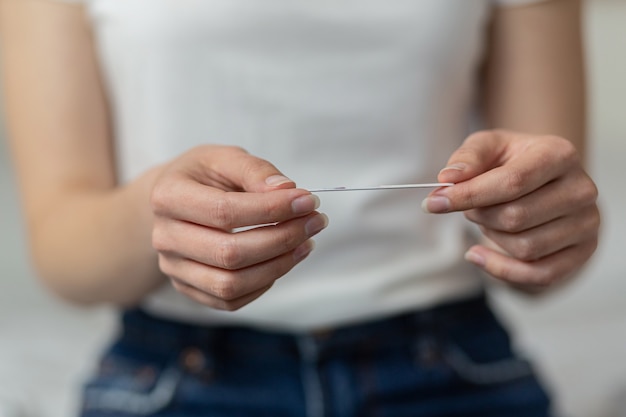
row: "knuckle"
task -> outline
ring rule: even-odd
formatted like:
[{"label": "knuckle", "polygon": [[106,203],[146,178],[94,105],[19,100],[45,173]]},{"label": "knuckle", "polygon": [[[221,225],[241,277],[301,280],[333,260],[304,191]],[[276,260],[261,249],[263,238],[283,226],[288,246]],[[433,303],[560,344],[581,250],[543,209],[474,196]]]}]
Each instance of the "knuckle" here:
[{"label": "knuckle", "polygon": [[270,201],[266,201],[258,205],[257,209],[258,211],[258,215],[266,219],[276,219],[280,217],[281,210],[280,203],[276,201]]},{"label": "knuckle", "polygon": [[304,228],[300,227],[301,228],[295,229],[291,228],[283,231],[275,236],[274,246],[280,250],[280,253],[285,253],[295,248],[305,241],[307,239],[304,235]]},{"label": "knuckle", "polygon": [[302,244],[306,241],[306,237],[296,233],[291,233],[293,234],[289,234],[282,244],[283,253],[287,252],[296,248]]},{"label": "knuckle", "polygon": [[222,240],[216,249],[215,257],[219,267],[228,270],[235,270],[240,268],[243,263],[243,257],[240,247],[230,238]]},{"label": "knuckle", "polygon": [[547,135],[536,138],[539,142],[537,146],[542,146],[544,157],[542,163],[551,164],[557,163],[562,164],[567,167],[580,163],[580,155],[575,145],[571,141],[559,136],[553,135]]},{"label": "knuckle", "polygon": [[578,162],[580,158],[577,149],[574,144],[570,141],[564,138],[557,136],[549,136],[549,139],[556,143],[556,149],[558,149],[558,153],[559,159],[564,161],[573,163]]},{"label": "knuckle", "polygon": [[158,252],[164,252],[168,251],[172,249],[171,241],[164,227],[155,227],[152,231],[151,239],[152,247]]},{"label": "knuckle", "polygon": [[599,193],[598,188],[592,180],[587,177],[585,181],[579,187],[578,195],[581,200],[586,203],[593,203],[597,200]]},{"label": "knuckle", "polygon": [[591,230],[593,230],[595,238],[597,238],[599,233],[600,228],[602,224],[602,221],[598,208],[594,206],[592,209],[592,214],[589,218],[590,226]]},{"label": "knuckle", "polygon": [[210,293],[224,302],[229,302],[234,300],[240,296],[239,292],[239,286],[236,277],[230,274],[224,274],[215,276],[212,283]]},{"label": "knuckle", "polygon": [[232,229],[234,225],[234,214],[232,202],[224,196],[223,197],[217,198],[214,202],[214,206],[211,211],[211,215],[215,226],[224,230],[228,229]]},{"label": "knuckle", "polygon": [[161,215],[169,211],[170,201],[170,196],[171,194],[168,190],[167,184],[163,182],[159,182],[158,184],[154,186],[150,195],[150,206],[153,212],[157,215]]},{"label": "knuckle", "polygon": [[595,206],[591,206],[584,212],[574,220],[576,225],[577,240],[580,242],[586,242],[599,239],[600,231],[602,224],[601,216],[597,207]]},{"label": "knuckle", "polygon": [[505,207],[502,212],[499,221],[505,231],[510,232],[517,232],[523,230],[528,223],[530,216],[530,214],[527,208],[520,205],[512,204]]},{"label": "knuckle", "polygon": [[[455,191],[457,193],[453,200],[464,202],[464,206],[472,208],[481,206],[481,199],[474,189],[464,184],[458,184]],[[477,217],[482,217],[476,213],[470,216]],[[481,210],[480,213],[484,213]]]},{"label": "knuckle", "polygon": [[521,195],[527,183],[526,175],[518,170],[510,170],[507,174],[504,180],[506,185],[511,192],[515,195]]},{"label": "knuckle", "polygon": [[158,266],[160,271],[167,276],[170,277],[174,276],[174,271],[172,265],[172,263],[164,256],[160,254],[159,253],[158,260]]},{"label": "knuckle", "polygon": [[601,217],[598,210],[596,206],[592,206],[582,214],[581,219],[578,223],[579,228],[577,228],[580,232],[581,236],[586,236],[592,238],[597,238],[599,234],[601,225]]},{"label": "knuckle", "polygon": [[251,158],[246,158],[242,167],[243,172],[245,176],[250,177],[255,177],[258,173],[258,172],[266,170],[268,166],[271,166],[271,163],[264,159],[256,157],[249,157]]},{"label": "knuckle", "polygon": [[512,250],[512,255],[518,259],[526,262],[536,260],[538,256],[539,252],[539,248],[534,240],[526,237],[518,237]]}]

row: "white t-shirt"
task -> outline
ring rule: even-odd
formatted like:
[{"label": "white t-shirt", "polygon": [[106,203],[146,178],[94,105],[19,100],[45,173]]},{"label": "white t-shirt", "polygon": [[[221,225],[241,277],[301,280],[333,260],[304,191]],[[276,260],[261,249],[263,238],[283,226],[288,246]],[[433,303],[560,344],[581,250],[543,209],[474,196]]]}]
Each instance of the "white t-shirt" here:
[{"label": "white t-shirt", "polygon": [[[91,19],[113,111],[120,180],[128,181],[155,164],[166,161],[201,143],[234,144],[270,161],[302,187],[433,182],[448,158],[468,133],[477,75],[485,40],[485,29],[494,5],[529,3],[537,0],[340,0],[84,0]],[[427,215],[419,207],[427,192],[412,190],[321,194],[321,209],[330,217],[330,226],[316,237],[316,250],[259,299],[236,312],[221,312],[199,305],[168,287],[146,298],[144,307],[155,314],[196,322],[231,323],[295,330],[304,330],[376,318],[425,307],[480,291],[480,276],[462,258],[468,244],[464,230],[467,226],[461,214]]]}]

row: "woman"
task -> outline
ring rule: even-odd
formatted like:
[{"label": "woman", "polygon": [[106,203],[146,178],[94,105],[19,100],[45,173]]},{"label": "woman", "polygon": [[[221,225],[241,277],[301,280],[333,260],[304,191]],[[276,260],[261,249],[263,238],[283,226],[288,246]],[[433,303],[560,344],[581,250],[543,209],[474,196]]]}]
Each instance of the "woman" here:
[{"label": "woman", "polygon": [[[124,309],[119,338],[105,353],[98,374],[86,385],[82,415],[221,416],[371,416],[550,416],[549,398],[527,362],[515,355],[505,331],[489,311],[480,270],[522,291],[536,293],[566,282],[596,250],[599,222],[595,185],[584,170],[584,93],[578,0],[471,0],[302,2],[281,0],[261,1],[85,0],[73,3],[49,0],[2,0],[2,34],[6,107],[12,147],[20,181],[34,260],[45,283],[62,297],[81,304],[112,303]],[[306,190],[320,186],[431,182],[435,179],[456,185],[436,189],[423,201],[424,214],[416,208],[416,191],[353,192],[322,196],[325,214],[318,212],[320,198]],[[466,220],[479,226],[484,241],[469,245]],[[488,129],[467,136],[472,119]]]}]

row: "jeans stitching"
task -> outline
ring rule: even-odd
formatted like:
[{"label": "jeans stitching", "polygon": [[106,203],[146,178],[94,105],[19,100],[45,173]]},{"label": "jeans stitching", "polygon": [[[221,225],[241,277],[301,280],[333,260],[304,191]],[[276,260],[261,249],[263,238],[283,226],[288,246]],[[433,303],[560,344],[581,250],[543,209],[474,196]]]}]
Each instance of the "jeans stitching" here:
[{"label": "jeans stitching", "polygon": [[148,415],[161,410],[171,403],[181,378],[181,372],[177,367],[172,365],[165,369],[159,378],[154,388],[148,393],[137,393],[115,388],[87,388],[85,394],[85,410],[93,410],[121,411],[137,415]]},{"label": "jeans stitching", "polygon": [[447,364],[460,376],[469,382],[482,385],[508,382],[530,376],[534,373],[529,362],[525,360],[516,358],[506,359],[495,362],[487,363],[476,363],[461,350],[455,347],[449,347],[443,351],[443,357]]}]

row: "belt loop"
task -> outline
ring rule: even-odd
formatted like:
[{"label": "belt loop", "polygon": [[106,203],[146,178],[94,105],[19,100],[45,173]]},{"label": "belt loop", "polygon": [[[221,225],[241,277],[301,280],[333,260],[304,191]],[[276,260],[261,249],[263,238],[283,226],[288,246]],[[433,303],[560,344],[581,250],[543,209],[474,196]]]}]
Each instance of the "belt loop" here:
[{"label": "belt loop", "polygon": [[324,397],[319,368],[319,355],[320,351],[317,339],[314,335],[305,334],[296,336],[297,346],[300,354],[302,379],[306,405],[306,412],[307,417],[324,417],[325,413],[324,401]]}]

